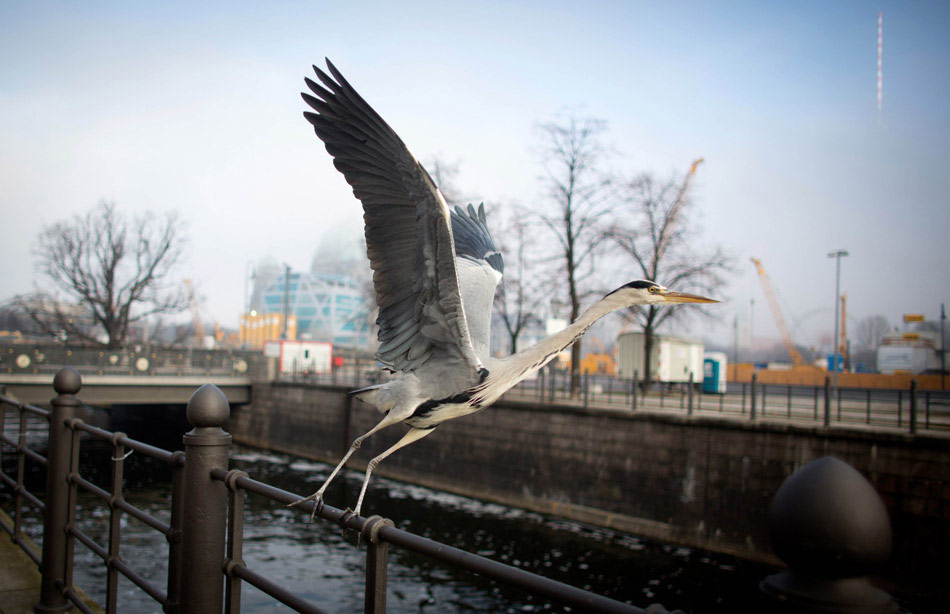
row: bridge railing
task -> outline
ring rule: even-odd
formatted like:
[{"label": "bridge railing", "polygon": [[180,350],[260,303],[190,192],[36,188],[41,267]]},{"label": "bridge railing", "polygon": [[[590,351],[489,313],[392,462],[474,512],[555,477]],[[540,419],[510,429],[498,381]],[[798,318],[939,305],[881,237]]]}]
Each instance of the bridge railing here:
[{"label": "bridge railing", "polygon": [[[16,479],[2,472],[2,485],[14,494],[14,522],[0,525],[39,567],[43,578],[36,612],[62,612],[73,606],[85,613],[93,612],[73,580],[73,556],[77,542],[95,554],[106,568],[105,612],[118,612],[117,585],[121,574],[170,613],[216,614],[241,612],[241,583],[247,582],[297,612],[318,613],[323,610],[251,569],[243,561],[244,501],[247,493],[289,505],[299,496],[252,479],[245,473],[227,468],[231,436],[222,429],[229,416],[229,405],[221,391],[209,383],[196,391],[187,407],[187,418],[194,428],[183,437],[185,451],[170,452],[88,424],[75,416],[80,404],[81,377],[74,368],[64,368],[56,375],[51,410],[30,406],[0,394],[0,424],[17,424],[17,434],[2,432],[2,445],[13,449],[16,457]],[[397,529],[391,521],[377,516],[366,518],[322,504],[314,516],[356,531],[366,543],[364,612],[385,613],[389,546],[392,545],[587,612],[640,613],[644,610]],[[123,480],[125,459],[133,451],[156,459],[172,468],[170,521],[165,522],[126,501]],[[168,542],[166,586],[158,586],[130,566],[122,556],[123,518],[127,514],[164,535]],[[79,473],[83,441],[90,438],[107,442],[111,447],[112,470],[108,487],[99,486]],[[102,545],[79,527],[76,502],[80,491],[89,492],[108,509],[108,543]],[[23,537],[23,516],[30,507],[43,515],[44,528],[41,554],[34,552]],[[44,496],[29,492],[26,486],[27,462],[35,462],[46,468],[46,487]],[[38,436],[38,428],[28,428],[30,419],[49,427],[46,458],[29,448],[29,438]],[[315,512],[312,501],[299,508],[301,515]],[[658,614],[667,610],[653,605],[649,611]],[[16,420],[6,420],[9,412],[16,413]]]},{"label": "bridge railing", "polygon": [[218,351],[193,348],[155,348],[146,346],[123,349],[92,348],[51,345],[0,345],[0,371],[12,374],[55,374],[64,366],[73,366],[80,374],[103,375],[196,375],[207,376],[216,375],[244,376],[258,372],[264,359],[260,351],[223,349]]}]

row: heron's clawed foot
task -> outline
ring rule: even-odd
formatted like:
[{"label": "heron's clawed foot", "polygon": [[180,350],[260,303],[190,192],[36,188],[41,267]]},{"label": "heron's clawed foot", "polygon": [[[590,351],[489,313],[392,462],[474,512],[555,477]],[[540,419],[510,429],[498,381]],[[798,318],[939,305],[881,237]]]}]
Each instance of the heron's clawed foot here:
[{"label": "heron's clawed foot", "polygon": [[316,515],[321,512],[324,506],[323,495],[323,491],[319,491],[309,496],[288,504],[288,507],[296,507],[303,503],[310,501],[314,501],[314,506],[310,516],[309,522],[312,523]]},{"label": "heron's clawed foot", "polygon": [[[355,511],[347,507],[343,512],[338,521],[343,528],[343,536],[345,539],[348,528],[347,524],[352,518],[359,517],[359,510]],[[360,544],[361,532],[353,529],[357,536],[356,545],[358,548]]]}]

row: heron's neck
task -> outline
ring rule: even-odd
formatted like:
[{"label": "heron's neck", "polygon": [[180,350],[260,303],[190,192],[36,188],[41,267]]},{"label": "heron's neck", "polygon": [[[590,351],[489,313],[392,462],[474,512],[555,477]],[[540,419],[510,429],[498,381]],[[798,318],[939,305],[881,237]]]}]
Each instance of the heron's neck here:
[{"label": "heron's neck", "polygon": [[581,336],[598,320],[613,311],[628,305],[611,294],[590,307],[573,322],[561,331],[552,335],[532,346],[500,361],[505,367],[492,372],[489,381],[496,372],[505,374],[507,381],[490,382],[490,387],[498,391],[498,396],[533,372],[541,368]]}]

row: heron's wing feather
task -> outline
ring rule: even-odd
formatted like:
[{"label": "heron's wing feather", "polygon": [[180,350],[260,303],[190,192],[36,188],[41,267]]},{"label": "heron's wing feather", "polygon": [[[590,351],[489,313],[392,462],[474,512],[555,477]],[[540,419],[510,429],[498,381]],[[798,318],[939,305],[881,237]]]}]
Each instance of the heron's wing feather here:
[{"label": "heron's wing feather", "polygon": [[434,357],[457,361],[470,367],[475,374],[482,367],[473,349],[460,294],[449,209],[428,174],[396,134],[347,82],[328,60],[329,75],[313,66],[320,83],[305,79],[313,95],[302,93],[303,98],[316,112],[304,113],[363,206],[367,252],[374,272],[373,279],[379,311],[378,317],[380,346],[376,357],[388,368],[395,371],[413,371]]},{"label": "heron's wing feather", "polygon": [[457,205],[452,212],[452,227],[456,253],[457,257],[486,262],[499,273],[504,274],[504,265],[502,256],[495,245],[487,225],[484,204],[480,204],[478,210],[470,203],[465,210]]},{"label": "heron's wing feather", "polygon": [[457,268],[465,312],[470,334],[476,354],[484,361],[489,354],[491,316],[495,292],[503,272],[503,259],[496,247],[487,226],[484,205],[480,205],[477,210],[470,203],[466,209],[456,206],[452,212],[452,225],[457,261]]}]

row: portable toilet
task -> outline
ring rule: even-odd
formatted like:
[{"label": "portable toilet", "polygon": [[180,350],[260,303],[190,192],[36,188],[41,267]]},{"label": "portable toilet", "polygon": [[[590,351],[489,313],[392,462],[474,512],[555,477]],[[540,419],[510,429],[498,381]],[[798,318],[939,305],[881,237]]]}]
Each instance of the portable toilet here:
[{"label": "portable toilet", "polygon": [[727,357],[725,353],[719,352],[709,352],[704,354],[702,391],[706,393],[725,394],[726,390],[726,375]]}]

